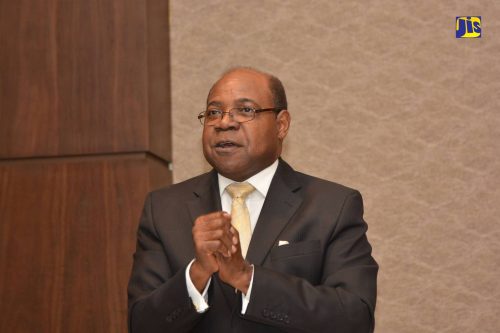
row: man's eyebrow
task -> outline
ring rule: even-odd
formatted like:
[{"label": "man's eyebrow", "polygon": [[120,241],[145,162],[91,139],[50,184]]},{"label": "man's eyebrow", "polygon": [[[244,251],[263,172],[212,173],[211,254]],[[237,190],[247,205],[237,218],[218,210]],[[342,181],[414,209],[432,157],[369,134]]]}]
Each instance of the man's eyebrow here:
[{"label": "man's eyebrow", "polygon": [[223,105],[223,103],[217,101],[213,101],[209,103],[208,102],[207,106],[211,106],[222,107]]},{"label": "man's eyebrow", "polygon": [[[235,99],[235,104],[239,105],[247,103],[251,103],[255,105],[260,105],[252,99],[248,98],[240,98],[236,100]],[[208,106],[223,107],[224,105],[222,102],[218,101],[211,101],[211,102],[206,105]]]},{"label": "man's eyebrow", "polygon": [[249,98],[240,98],[235,101],[239,104],[249,103],[248,102],[258,105],[258,103],[257,103],[253,100]]}]

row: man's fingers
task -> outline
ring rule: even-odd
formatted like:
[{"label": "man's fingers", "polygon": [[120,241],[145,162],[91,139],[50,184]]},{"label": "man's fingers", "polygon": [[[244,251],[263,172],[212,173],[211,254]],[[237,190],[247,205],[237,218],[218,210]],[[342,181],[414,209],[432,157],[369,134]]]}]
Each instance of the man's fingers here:
[{"label": "man's fingers", "polygon": [[239,247],[239,234],[236,228],[233,226],[230,227],[231,241],[231,253],[233,254],[237,252]]},{"label": "man's fingers", "polygon": [[236,245],[239,243],[239,234],[237,230],[234,226],[231,226],[230,228],[230,232],[232,236],[232,242],[235,246]]},{"label": "man's fingers", "polygon": [[224,232],[222,238],[221,236],[220,240],[224,246],[223,250],[221,253],[225,256],[231,256],[232,243],[231,234],[228,232]]},{"label": "man's fingers", "polygon": [[210,249],[213,251],[217,250],[217,251],[221,252],[224,256],[230,256],[232,247],[233,246],[232,241],[232,234],[228,231],[220,229],[215,229],[217,230],[212,230],[199,233],[198,237],[199,243],[207,242],[218,241],[220,242],[219,246],[216,250]]},{"label": "man's fingers", "polygon": [[220,229],[214,229],[216,230],[201,231],[198,233],[197,234],[197,238],[201,241],[219,240],[220,239],[224,236],[225,232],[224,230]]},{"label": "man's fingers", "polygon": [[231,216],[226,212],[220,211],[198,217],[195,221],[194,229],[195,228],[202,230],[211,230],[220,228],[225,227],[229,228],[230,226]]},{"label": "man's fingers", "polygon": [[200,251],[206,254],[214,254],[219,252],[224,254],[228,254],[229,253],[229,249],[225,246],[223,242],[219,240],[209,240],[201,243],[199,247],[198,246],[199,251]]},{"label": "man's fingers", "polygon": [[194,223],[193,230],[193,238],[197,251],[198,251],[208,254],[214,254],[217,252],[225,257],[229,257],[236,252],[236,248],[234,245],[234,236],[231,232],[231,217],[227,212],[219,211],[197,217]]},{"label": "man's fingers", "polygon": [[202,241],[220,240],[226,247],[230,248],[233,243],[234,239],[234,236],[228,231],[221,229],[217,229],[213,230],[205,231],[198,232],[195,236],[195,240]]},{"label": "man's fingers", "polygon": [[216,212],[215,212],[200,216],[196,219],[195,224],[197,220],[198,221],[201,223],[206,222],[213,220],[230,220],[231,217],[230,214],[224,211],[218,211]]},{"label": "man's fingers", "polygon": [[214,249],[215,243],[211,243],[208,252],[213,253],[214,251],[218,251],[225,256],[230,256],[232,248],[232,235],[229,230],[230,230],[231,226],[230,222],[231,218],[227,212],[220,211],[198,217],[195,221],[193,228],[193,237],[196,247],[200,248],[204,242],[215,241],[215,240],[220,241],[216,249]]}]

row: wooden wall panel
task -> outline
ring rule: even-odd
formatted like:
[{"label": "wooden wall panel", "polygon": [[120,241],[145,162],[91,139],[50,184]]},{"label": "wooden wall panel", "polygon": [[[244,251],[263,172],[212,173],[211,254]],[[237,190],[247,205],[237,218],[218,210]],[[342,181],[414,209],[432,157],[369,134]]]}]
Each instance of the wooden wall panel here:
[{"label": "wooden wall panel", "polygon": [[170,172],[156,159],[148,158],[146,154],[134,154],[109,158],[65,159],[33,160],[0,164],[0,325],[0,332],[126,332],[126,285],[130,272],[133,252],[135,248],[135,234],[145,194],[153,187],[170,182]]},{"label": "wooden wall panel", "polygon": [[151,189],[171,183],[171,173],[168,167],[171,156],[168,0],[112,0],[48,0],[14,1],[0,0],[0,332],[126,332],[126,286],[130,271],[139,215],[145,195]]},{"label": "wooden wall panel", "polygon": [[169,4],[167,0],[160,1],[158,0],[154,1],[148,0],[147,5],[148,29],[148,83],[149,133],[149,150],[161,157],[170,161],[172,160],[171,149],[171,132],[170,93],[171,89],[170,84],[170,64],[168,55],[170,54],[168,9]]},{"label": "wooden wall panel", "polygon": [[25,2],[13,1],[0,1],[0,158],[94,154],[125,152],[150,151],[166,160],[170,160],[169,111],[168,2],[163,0],[137,1],[130,0],[112,1],[91,1],[38,0]]}]

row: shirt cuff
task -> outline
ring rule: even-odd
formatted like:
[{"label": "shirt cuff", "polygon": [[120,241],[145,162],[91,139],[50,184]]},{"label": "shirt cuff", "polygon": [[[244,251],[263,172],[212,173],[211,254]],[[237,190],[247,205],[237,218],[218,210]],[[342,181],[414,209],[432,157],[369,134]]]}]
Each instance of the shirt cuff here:
[{"label": "shirt cuff", "polygon": [[254,274],[254,267],[255,266],[251,265],[252,269],[252,274],[250,283],[246,295],[242,293],[242,303],[241,314],[244,315],[246,311],[248,305],[250,301],[251,294],[253,282]]},{"label": "shirt cuff", "polygon": [[206,311],[209,307],[208,302],[208,296],[207,292],[211,282],[211,277],[208,281],[201,295],[194,285],[190,277],[190,269],[195,259],[193,259],[189,264],[186,269],[185,274],[186,284],[189,297],[190,297],[195,308],[198,313],[202,313]]}]

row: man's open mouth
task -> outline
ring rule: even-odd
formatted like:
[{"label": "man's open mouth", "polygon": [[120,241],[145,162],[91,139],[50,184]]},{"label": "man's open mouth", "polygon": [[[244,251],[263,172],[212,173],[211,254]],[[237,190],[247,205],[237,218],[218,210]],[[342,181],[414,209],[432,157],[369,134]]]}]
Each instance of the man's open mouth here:
[{"label": "man's open mouth", "polygon": [[227,148],[237,147],[241,146],[231,141],[219,141],[221,142],[217,142],[215,146],[217,148]]}]

